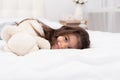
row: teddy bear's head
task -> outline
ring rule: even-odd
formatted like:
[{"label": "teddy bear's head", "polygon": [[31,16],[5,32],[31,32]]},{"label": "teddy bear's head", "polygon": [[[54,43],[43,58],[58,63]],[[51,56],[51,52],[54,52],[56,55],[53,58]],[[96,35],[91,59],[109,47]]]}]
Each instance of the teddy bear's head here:
[{"label": "teddy bear's head", "polygon": [[18,55],[24,55],[32,51],[35,51],[43,48],[46,49],[50,49],[50,45],[49,41],[44,38],[43,39],[44,34],[43,27],[42,29],[42,24],[40,24],[37,20],[29,19],[31,20],[27,19],[23,21],[16,25],[9,25],[5,26],[5,27],[2,31],[1,33],[2,39],[6,41],[7,45],[8,48],[13,52]]}]

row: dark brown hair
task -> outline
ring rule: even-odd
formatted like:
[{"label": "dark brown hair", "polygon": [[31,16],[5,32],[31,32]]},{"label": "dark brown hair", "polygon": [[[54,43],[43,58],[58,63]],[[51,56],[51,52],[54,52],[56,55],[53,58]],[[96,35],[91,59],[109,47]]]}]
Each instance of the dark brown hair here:
[{"label": "dark brown hair", "polygon": [[35,20],[39,22],[41,25],[42,23],[42,26],[44,30],[45,36],[38,35],[45,38],[48,40],[49,40],[49,41],[51,45],[52,46],[59,35],[60,36],[68,34],[73,34],[77,36],[79,40],[80,39],[82,41],[78,42],[78,47],[76,48],[81,49],[89,48],[90,47],[90,43],[89,36],[88,32],[84,29],[80,27],[76,26],[73,27],[69,26],[62,26],[61,28],[57,29],[53,29],[49,27],[49,26],[38,20],[36,19],[29,18],[25,19],[18,23],[15,23],[18,25],[24,21],[27,20]]},{"label": "dark brown hair", "polygon": [[82,49],[89,48],[90,47],[90,43],[89,36],[88,32],[84,29],[80,27],[74,27],[76,26],[72,27],[68,26],[62,26],[61,28],[54,30],[56,29],[52,29],[48,27],[44,26],[43,26],[45,33],[45,38],[50,41],[51,45],[53,45],[58,36],[69,34],[75,34],[78,38],[79,40],[79,37],[81,41],[78,43],[78,49]]}]

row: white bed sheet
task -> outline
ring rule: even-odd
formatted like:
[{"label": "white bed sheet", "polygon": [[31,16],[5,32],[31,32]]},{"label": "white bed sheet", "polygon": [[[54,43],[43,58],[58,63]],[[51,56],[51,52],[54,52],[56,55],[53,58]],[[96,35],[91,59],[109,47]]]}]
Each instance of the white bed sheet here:
[{"label": "white bed sheet", "polygon": [[112,33],[96,31],[89,31],[91,43],[91,48],[82,50],[73,49],[47,50],[41,50],[34,52],[32,52],[25,56],[17,56],[12,53],[13,52],[6,51],[4,50],[4,46],[5,44],[1,39],[0,44],[0,76],[0,80],[120,80],[120,37],[120,33]]}]

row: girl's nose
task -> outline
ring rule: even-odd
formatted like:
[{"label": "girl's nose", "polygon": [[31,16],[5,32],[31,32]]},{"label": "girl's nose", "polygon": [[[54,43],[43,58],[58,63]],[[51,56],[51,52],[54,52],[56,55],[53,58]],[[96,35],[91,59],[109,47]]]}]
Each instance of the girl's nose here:
[{"label": "girl's nose", "polygon": [[64,49],[68,47],[68,44],[67,43],[63,41],[59,41],[58,44],[60,49]]},{"label": "girl's nose", "polygon": [[58,40],[59,47],[63,49],[68,47],[68,43],[65,41],[64,37],[60,36],[59,35]]},{"label": "girl's nose", "polygon": [[68,48],[68,44],[64,42],[65,43],[61,43],[61,48],[63,49]]}]

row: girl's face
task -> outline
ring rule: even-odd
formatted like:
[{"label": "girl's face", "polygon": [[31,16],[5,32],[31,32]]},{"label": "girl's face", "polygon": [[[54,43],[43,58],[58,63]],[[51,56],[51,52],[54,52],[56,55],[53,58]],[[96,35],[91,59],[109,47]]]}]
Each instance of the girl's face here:
[{"label": "girl's face", "polygon": [[65,35],[57,37],[56,41],[54,45],[52,45],[52,49],[61,49],[74,48],[74,49],[77,48],[78,41],[80,41],[78,37],[76,35],[72,34],[67,34],[69,35]]}]

